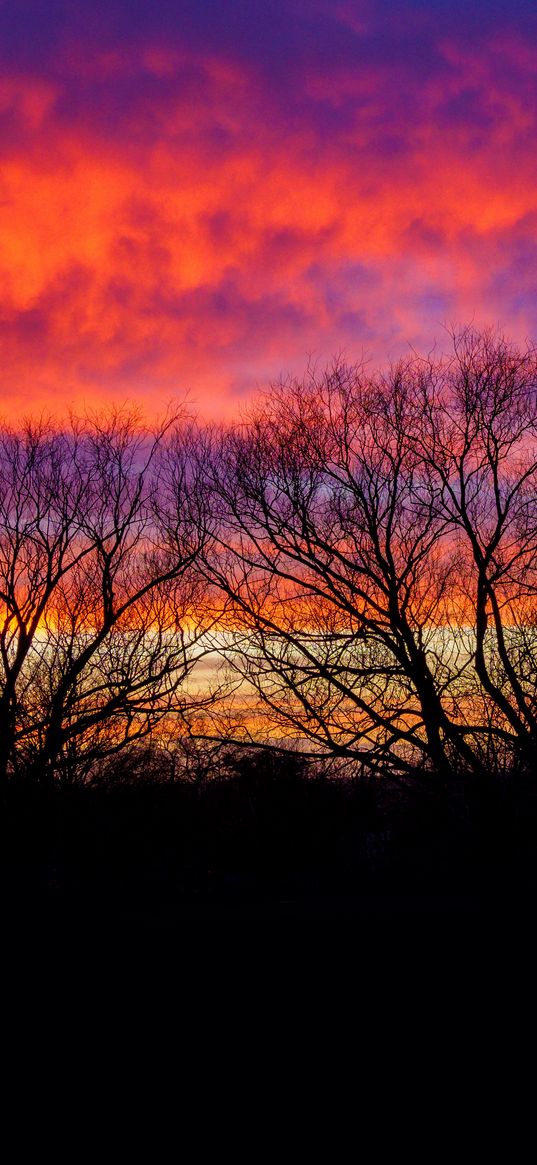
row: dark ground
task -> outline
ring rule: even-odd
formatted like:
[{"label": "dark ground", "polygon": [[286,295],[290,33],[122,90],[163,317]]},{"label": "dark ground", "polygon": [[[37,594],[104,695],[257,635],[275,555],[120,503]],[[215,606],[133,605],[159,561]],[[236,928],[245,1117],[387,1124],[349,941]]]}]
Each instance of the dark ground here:
[{"label": "dark ground", "polygon": [[[331,1120],[331,1153],[334,1133],[328,1097],[361,1128],[370,1119],[377,1147],[389,1125],[401,1144],[401,1108],[414,1131],[441,1105],[429,1151],[468,1105],[481,1127],[505,1110],[505,1087],[532,1055],[536,965],[532,949],[537,895],[537,817],[533,793],[511,781],[501,789],[467,790],[457,799],[428,795],[304,777],[297,766],[247,758],[227,780],[210,780],[199,786],[143,782],[53,789],[11,785],[5,806],[2,878],[2,959],[8,1076],[26,1105],[22,1129],[46,1127],[27,1102],[27,1081],[36,1074],[39,1095],[50,1089],[47,1111],[56,1145],[73,1093],[82,1109],[71,1149],[102,1114],[115,1111],[125,1081],[129,1098],[123,1124],[138,1136],[154,1088],[158,1117],[150,1119],[153,1134],[167,1113],[180,1144],[186,1118],[193,1113],[196,1137],[209,1124],[235,1138],[252,1110],[256,1132],[250,1136],[250,1152],[282,1111],[316,1132],[321,1113]],[[483,1114],[476,1104],[477,1089],[492,1076]],[[517,1080],[518,1107],[532,1111]]]},{"label": "dark ground", "polygon": [[309,921],[405,932],[414,929],[442,934],[455,927],[474,935],[477,927],[533,926],[537,893],[537,804],[532,792],[514,781],[479,791],[471,787],[455,800],[420,788],[403,794],[382,784],[305,777],[297,766],[249,758],[226,780],[207,781],[203,785],[140,783],[103,787],[63,787],[47,792],[35,787],[11,785],[5,811],[2,879],[4,924],[30,934],[174,936],[188,923],[211,927]]}]

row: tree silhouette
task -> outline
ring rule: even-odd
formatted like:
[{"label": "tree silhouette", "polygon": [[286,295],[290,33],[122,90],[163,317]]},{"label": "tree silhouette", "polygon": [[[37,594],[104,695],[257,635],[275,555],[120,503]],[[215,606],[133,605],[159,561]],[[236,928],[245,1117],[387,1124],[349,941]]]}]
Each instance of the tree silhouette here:
[{"label": "tree silhouette", "polygon": [[207,571],[231,602],[227,623],[229,659],[258,696],[258,713],[282,732],[318,748],[402,773],[419,763],[447,779],[456,768],[481,773],[490,763],[534,765],[537,662],[535,628],[537,526],[536,351],[518,351],[500,336],[466,329],[454,335],[451,356],[424,360],[414,356],[381,375],[337,362],[325,373],[277,385],[253,410],[247,422],[214,441],[212,487],[221,517],[217,550],[206,561]]},{"label": "tree silhouette", "polygon": [[[188,469],[188,430],[176,414],[150,434],[133,414],[112,410],[82,422],[74,421],[69,431],[58,433],[49,425],[30,427],[21,436],[5,429],[0,449],[1,571],[2,627],[0,633],[2,676],[3,774],[10,768],[35,772],[41,781],[50,782],[56,773],[71,779],[95,759],[149,735],[168,715],[176,718],[186,706],[207,701],[207,695],[185,697],[184,685],[197,660],[206,652],[202,637],[207,620],[200,577],[194,574],[196,556],[207,534],[196,484]],[[173,541],[169,528],[170,495],[173,499]]]},{"label": "tree silhouette", "polygon": [[[105,757],[145,741],[172,752],[185,737],[185,767],[205,772],[195,740],[259,746],[321,754],[399,778],[424,770],[446,784],[455,775],[537,769],[537,350],[519,350],[495,332],[455,332],[448,356],[410,357],[382,373],[336,361],[325,372],[283,382],[259,398],[241,425],[200,430],[178,410],[152,431],[125,409],[73,420],[63,430],[46,421],[0,429],[0,776],[31,773],[43,782],[85,779]],[[210,654],[214,683],[201,678],[197,664]],[[223,659],[230,674],[223,682],[213,662]]]}]

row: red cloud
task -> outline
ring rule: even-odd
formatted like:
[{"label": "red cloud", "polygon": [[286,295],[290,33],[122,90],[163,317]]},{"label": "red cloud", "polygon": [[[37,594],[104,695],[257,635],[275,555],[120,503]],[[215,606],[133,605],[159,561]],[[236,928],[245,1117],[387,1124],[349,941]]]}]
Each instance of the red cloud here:
[{"label": "red cloud", "polygon": [[444,319],[499,319],[517,335],[534,329],[535,230],[537,195],[533,141],[535,114],[523,97],[534,61],[511,41],[508,51],[520,64],[517,87],[501,65],[495,43],[478,59],[447,42],[442,45],[443,72],[429,75],[417,94],[415,78],[388,68],[306,70],[301,99],[287,117],[281,103],[248,69],[215,57],[149,46],[135,59],[104,54],[88,66],[88,85],[128,84],[143,72],[144,92],[127,104],[121,127],[107,126],[102,97],[98,117],[85,101],[71,114],[60,85],[11,77],[0,85],[0,114],[21,122],[26,138],[7,135],[0,191],[0,333],[3,357],[3,408],[10,412],[110,398],[110,393],[146,401],[151,409],[189,388],[202,409],[224,413],[255,383],[304,362],[309,352],[324,358],[343,347],[351,357],[365,347],[374,355],[397,354],[406,341],[428,343]]}]

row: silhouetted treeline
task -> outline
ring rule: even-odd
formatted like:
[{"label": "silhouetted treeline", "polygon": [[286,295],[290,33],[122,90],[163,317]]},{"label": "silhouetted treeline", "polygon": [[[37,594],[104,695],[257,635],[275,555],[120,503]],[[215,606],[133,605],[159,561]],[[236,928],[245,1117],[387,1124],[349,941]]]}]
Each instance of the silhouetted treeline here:
[{"label": "silhouetted treeline", "polygon": [[205,782],[173,781],[158,767],[113,778],[113,767],[103,783],[53,787],[10,785],[5,803],[1,872],[5,912],[24,930],[40,919],[48,929],[56,923],[74,933],[91,928],[173,929],[187,918],[329,916],[384,917],[413,915],[476,919],[488,911],[495,920],[515,905],[525,911],[537,887],[537,804],[533,792],[520,781],[490,782],[478,796],[471,781],[467,796],[456,804],[428,783],[410,780],[403,785],[358,774],[335,778],[324,765],[266,750],[223,749],[219,771]]},{"label": "silhouetted treeline", "polygon": [[323,373],[281,383],[259,398],[242,423],[224,428],[196,426],[178,412],[151,434],[133,416],[118,412],[76,420],[61,431],[45,421],[0,433],[0,770],[4,780],[64,785],[95,782],[114,755],[139,768],[150,755],[168,756],[170,775],[203,773],[203,748],[227,739],[230,743],[267,742],[395,780],[419,776],[455,792],[472,777],[476,790],[489,780],[532,778],[537,768],[537,355],[535,348],[518,349],[497,333],[456,332],[449,356],[411,357],[380,373],[337,362]]}]

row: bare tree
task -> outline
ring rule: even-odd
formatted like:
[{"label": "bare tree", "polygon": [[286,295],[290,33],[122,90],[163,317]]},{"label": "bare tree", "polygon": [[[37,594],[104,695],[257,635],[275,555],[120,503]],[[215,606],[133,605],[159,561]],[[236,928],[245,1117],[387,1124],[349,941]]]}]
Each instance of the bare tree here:
[{"label": "bare tree", "polygon": [[207,649],[202,636],[209,617],[203,602],[203,582],[195,570],[196,557],[208,534],[202,500],[189,467],[191,430],[172,415],[153,434],[143,429],[136,415],[115,411],[73,425],[68,433],[56,433],[52,427],[29,428],[23,437],[6,432],[2,449],[3,560],[2,565],[4,614],[2,646],[5,767],[31,769],[47,782],[58,772],[72,775],[95,759],[151,734],[165,720],[209,699],[207,693],[186,693],[186,679]]},{"label": "bare tree", "polygon": [[456,767],[478,772],[501,756],[529,763],[535,755],[535,574],[537,526],[535,416],[536,354],[514,350],[500,336],[465,331],[455,336],[451,358],[424,361],[413,357],[380,376],[337,363],[324,374],[275,386],[242,426],[215,442],[213,488],[222,512],[218,548],[205,567],[231,602],[227,626],[230,659],[258,697],[257,712],[283,732],[320,749],[353,756],[398,773],[421,763],[447,778]]},{"label": "bare tree", "polygon": [[[47,421],[0,431],[0,772],[33,771],[43,780],[77,779],[108,755],[141,742],[204,738],[305,749],[403,777],[419,768],[448,781],[456,771],[478,774],[517,766],[535,772],[537,748],[537,351],[516,349],[497,333],[455,332],[449,356],[412,357],[381,374],[335,362],[324,374],[283,382],[258,401],[243,424],[224,431],[201,431],[177,413],[150,432],[132,412],[112,411],[59,429]],[[230,674],[222,681],[214,658],[222,659]]]},{"label": "bare tree", "polygon": [[43,421],[35,424],[29,422],[20,433],[6,427],[0,432],[0,592],[1,614],[0,641],[1,670],[0,713],[0,775],[4,779],[12,759],[17,730],[19,690],[26,682],[24,671],[39,652],[39,630],[52,596],[64,578],[90,551],[83,525],[90,482],[90,471],[86,463],[79,429],[75,424],[69,434],[55,432],[51,424]]},{"label": "bare tree", "polygon": [[478,333],[470,328],[453,335],[453,357],[435,364],[425,361],[416,371],[424,420],[414,444],[436,483],[436,511],[447,523],[452,555],[459,560],[459,573],[453,601],[459,617],[451,623],[471,630],[468,650],[472,662],[465,672],[471,677],[478,720],[463,717],[464,729],[476,749],[503,744],[509,755],[517,756],[532,770],[537,758],[537,388],[537,350],[530,346],[522,352],[493,332]]}]

